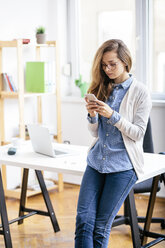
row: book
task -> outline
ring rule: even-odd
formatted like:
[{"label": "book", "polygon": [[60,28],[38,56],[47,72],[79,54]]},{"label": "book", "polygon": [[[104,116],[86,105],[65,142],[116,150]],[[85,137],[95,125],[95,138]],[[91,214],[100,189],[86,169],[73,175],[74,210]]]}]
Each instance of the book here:
[{"label": "book", "polygon": [[26,87],[26,91],[29,92],[43,93],[52,92],[55,90],[55,76],[54,78],[55,72],[55,63],[53,62],[41,62],[36,61],[32,62],[26,62],[26,73],[25,77],[26,83],[25,81]]},{"label": "book", "polygon": [[7,73],[2,73],[3,79],[3,90],[8,91],[16,92],[17,90],[17,89],[13,81],[12,76]]},{"label": "book", "polygon": [[17,86],[16,88],[15,84],[13,80],[13,77],[9,74],[8,76],[9,80],[14,92],[17,92]]},{"label": "book", "polygon": [[5,73],[2,73],[2,79],[3,85],[2,89],[5,91],[11,91],[6,77]]},{"label": "book", "polygon": [[14,90],[11,84],[8,76],[6,72],[5,75],[5,76],[7,80],[10,90],[10,91],[14,91]]}]

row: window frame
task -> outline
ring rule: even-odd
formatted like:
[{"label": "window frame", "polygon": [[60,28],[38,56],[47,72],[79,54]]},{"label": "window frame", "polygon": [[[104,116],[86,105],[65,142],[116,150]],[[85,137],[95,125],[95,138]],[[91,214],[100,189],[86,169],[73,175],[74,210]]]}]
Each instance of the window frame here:
[{"label": "window frame", "polygon": [[[135,0],[135,15],[136,21],[135,19],[136,31],[136,65],[135,76],[138,80],[142,82],[151,90],[152,75],[152,71],[153,51],[153,0]],[[79,12],[80,0],[68,0],[68,34],[69,38],[68,43],[69,59],[71,64],[72,72],[70,80],[72,82],[79,77],[80,73],[79,44]],[[151,92],[151,96],[153,100],[165,100],[165,93],[157,93]],[[74,88],[71,82],[72,88],[72,92],[74,95]]]},{"label": "window frame", "polygon": [[75,85],[74,83],[75,79],[78,79],[80,74],[80,70],[79,57],[80,59],[79,52],[79,2],[80,4],[79,0],[67,0],[67,28],[68,32],[67,49],[67,58],[68,62],[71,66],[71,74],[69,80],[71,91],[70,89],[72,95],[74,95],[76,86]]}]

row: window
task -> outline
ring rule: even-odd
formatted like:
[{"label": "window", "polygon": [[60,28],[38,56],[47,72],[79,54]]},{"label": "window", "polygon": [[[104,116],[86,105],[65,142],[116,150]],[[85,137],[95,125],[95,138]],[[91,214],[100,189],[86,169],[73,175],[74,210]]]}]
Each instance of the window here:
[{"label": "window", "polygon": [[[72,61],[71,59],[72,69],[72,83],[79,74],[81,74],[84,81],[90,82],[90,72],[94,56],[99,46],[107,39],[116,38],[122,39],[127,45],[131,52],[133,59],[133,66],[131,71],[135,76],[139,80],[146,84],[149,88],[153,98],[160,99],[165,99],[165,28],[164,30],[165,22],[165,0],[115,0],[117,1],[109,0],[96,0],[94,3],[93,0],[67,0],[71,4],[70,11],[74,9],[77,15],[70,12],[70,16],[72,19],[71,23],[75,30],[72,34],[70,45],[70,51],[72,50],[76,55]],[[78,18],[74,20],[73,16]]]},{"label": "window", "polygon": [[118,0],[114,1],[106,0],[100,0],[93,2],[93,0],[80,0],[79,13],[79,25],[80,41],[79,45],[80,59],[80,73],[85,81],[90,82],[90,72],[94,56],[99,46],[105,41],[109,39],[115,38],[122,39],[126,44],[131,51],[133,59],[134,65],[132,70],[132,74],[135,66],[135,1],[129,0]]},{"label": "window", "polygon": [[152,74],[152,79],[153,77],[152,84],[152,92],[159,93],[164,93],[165,95],[165,1],[163,0],[154,0],[153,3],[153,54],[152,69],[153,67]]}]

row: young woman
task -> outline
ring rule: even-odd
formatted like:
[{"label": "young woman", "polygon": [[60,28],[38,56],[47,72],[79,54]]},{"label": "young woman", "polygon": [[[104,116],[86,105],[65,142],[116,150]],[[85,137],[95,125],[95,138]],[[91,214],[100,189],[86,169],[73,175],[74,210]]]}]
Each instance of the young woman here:
[{"label": "young woman", "polygon": [[127,47],[121,40],[113,39],[105,42],[98,50],[95,56],[92,69],[92,81],[88,92],[94,94],[98,100],[94,101],[90,101],[85,97],[88,114],[89,129],[92,135],[96,138],[87,156],[87,167],[82,180],[78,202],[76,222],[75,248],[104,248],[108,247],[108,243],[111,227],[114,219],[117,213],[131,189],[137,180],[143,173],[143,153],[142,144],[151,108],[151,100],[148,92],[143,83],[138,82],[129,73],[132,63],[131,55]]}]

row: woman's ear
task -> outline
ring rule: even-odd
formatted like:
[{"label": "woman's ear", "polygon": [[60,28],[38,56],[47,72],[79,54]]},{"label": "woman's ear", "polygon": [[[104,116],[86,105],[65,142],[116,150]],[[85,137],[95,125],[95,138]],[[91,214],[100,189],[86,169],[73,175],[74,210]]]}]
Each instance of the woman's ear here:
[{"label": "woman's ear", "polygon": [[127,72],[129,72],[128,67],[128,65],[127,64],[123,62],[123,64]]},{"label": "woman's ear", "polygon": [[128,71],[129,73],[128,65],[125,65],[127,73]]}]

